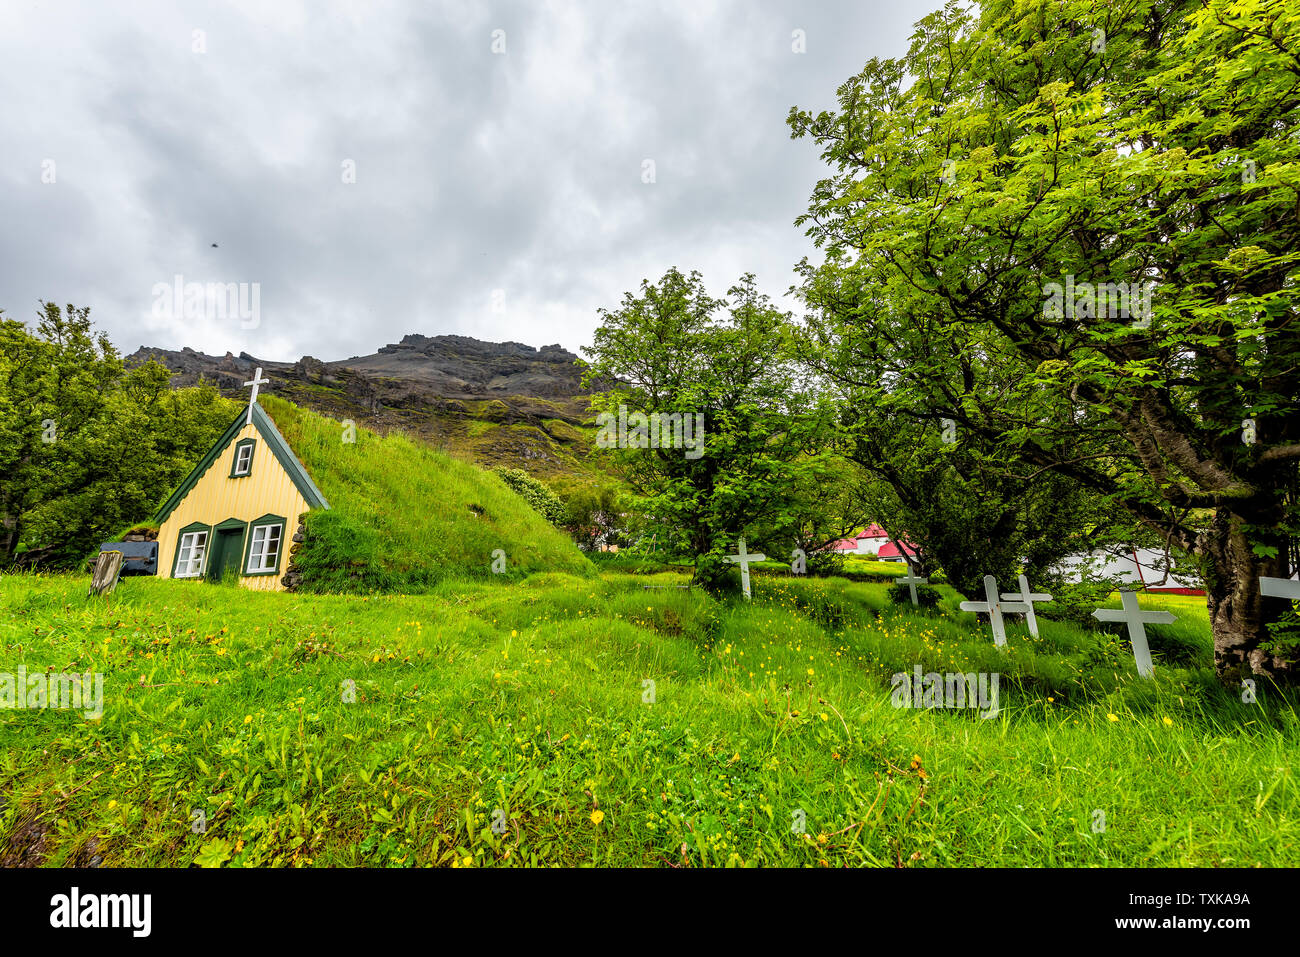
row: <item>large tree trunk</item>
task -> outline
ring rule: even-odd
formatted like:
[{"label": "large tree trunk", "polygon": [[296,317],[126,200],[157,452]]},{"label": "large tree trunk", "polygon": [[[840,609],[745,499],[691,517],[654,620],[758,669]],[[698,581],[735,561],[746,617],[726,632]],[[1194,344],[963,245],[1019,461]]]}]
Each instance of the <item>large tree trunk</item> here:
[{"label": "large tree trunk", "polygon": [[9,567],[13,563],[21,532],[21,522],[19,516],[11,515],[6,512],[0,518],[0,569]]},{"label": "large tree trunk", "polygon": [[1263,597],[1260,592],[1260,577],[1288,577],[1285,547],[1281,548],[1276,558],[1255,556],[1243,525],[1248,521],[1258,528],[1263,524],[1259,515],[1248,519],[1226,508],[1216,510],[1211,529],[1201,540],[1209,619],[1214,642],[1215,670],[1221,681],[1234,685],[1242,679],[1258,674],[1292,682],[1297,676],[1295,665],[1259,647],[1271,637],[1266,625],[1281,618],[1290,608],[1285,599]]}]

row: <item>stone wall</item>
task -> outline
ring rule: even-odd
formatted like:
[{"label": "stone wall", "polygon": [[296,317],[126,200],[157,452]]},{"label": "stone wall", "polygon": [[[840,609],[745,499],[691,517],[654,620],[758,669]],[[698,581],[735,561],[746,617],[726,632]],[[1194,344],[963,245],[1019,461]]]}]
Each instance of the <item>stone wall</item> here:
[{"label": "stone wall", "polygon": [[292,536],[287,569],[282,577],[281,582],[286,591],[296,591],[302,580],[302,572],[296,568],[294,556],[301,549],[306,537],[306,526],[300,521],[295,534]]}]

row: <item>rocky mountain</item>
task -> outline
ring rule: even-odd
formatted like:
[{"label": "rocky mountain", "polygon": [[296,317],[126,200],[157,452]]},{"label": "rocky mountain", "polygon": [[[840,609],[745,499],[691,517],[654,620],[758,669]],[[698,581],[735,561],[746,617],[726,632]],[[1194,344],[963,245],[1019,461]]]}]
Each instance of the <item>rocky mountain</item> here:
[{"label": "rocky mountain", "polygon": [[338,419],[350,418],[380,432],[398,428],[487,466],[508,465],[546,474],[581,470],[591,445],[591,417],[576,355],[555,344],[537,348],[515,342],[493,343],[456,335],[425,336],[413,333],[373,354],[328,362],[306,355],[294,363],[274,362],[243,353],[212,356],[187,348],[177,351],[142,347],[126,358],[129,365],[154,360],[170,370],[174,389],[207,381],[235,399],[249,394],[243,386],[259,365],[270,384],[262,388]]}]

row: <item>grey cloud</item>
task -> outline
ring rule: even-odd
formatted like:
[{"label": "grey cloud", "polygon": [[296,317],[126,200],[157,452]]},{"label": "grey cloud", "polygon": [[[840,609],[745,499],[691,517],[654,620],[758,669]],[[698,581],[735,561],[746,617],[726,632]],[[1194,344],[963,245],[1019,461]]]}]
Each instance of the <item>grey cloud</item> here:
[{"label": "grey cloud", "polygon": [[[748,1],[667,3],[335,4],[329,13],[250,1],[242,4],[134,3],[125,15],[90,2],[1,8],[0,152],[0,305],[11,318],[32,319],[38,298],[89,305],[97,322],[127,352],[141,344],[251,353],[283,361],[308,353],[326,359],[366,353],[409,332],[465,334],[576,348],[589,341],[597,310],[672,265],[700,269],[718,293],[748,270],[777,298],[792,282],[792,265],[812,249],[793,224],[823,168],[809,143],[790,141],[784,120],[790,107],[829,108],[837,86],[872,56],[899,55],[916,20],[938,1],[885,3]],[[158,320],[149,315],[153,286],[178,274],[198,282],[260,282],[263,323],[253,330],[229,321]],[[41,161],[57,161],[57,183],[41,183]],[[807,31],[807,54],[790,52],[794,29]],[[490,52],[494,29],[505,30],[506,55]],[[642,160],[655,160],[656,183],[641,183]],[[343,161],[356,162],[357,183],[342,183]],[[205,30],[206,53],[191,51],[194,29]],[[492,310],[493,291],[504,294],[504,311]]]}]

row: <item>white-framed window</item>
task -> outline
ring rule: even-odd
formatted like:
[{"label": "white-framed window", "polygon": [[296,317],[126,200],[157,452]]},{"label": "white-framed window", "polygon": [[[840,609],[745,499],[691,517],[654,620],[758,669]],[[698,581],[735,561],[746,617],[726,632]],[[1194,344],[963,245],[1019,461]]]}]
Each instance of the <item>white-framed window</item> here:
[{"label": "white-framed window", "polygon": [[274,572],[277,568],[283,527],[280,523],[254,526],[249,551],[246,573]]},{"label": "white-framed window", "polygon": [[236,459],[233,471],[233,475],[240,476],[248,475],[251,469],[251,463],[254,447],[251,443],[237,447]]},{"label": "white-framed window", "polygon": [[182,535],[177,555],[174,577],[179,578],[198,577],[202,571],[208,536],[208,531],[196,531]]}]

